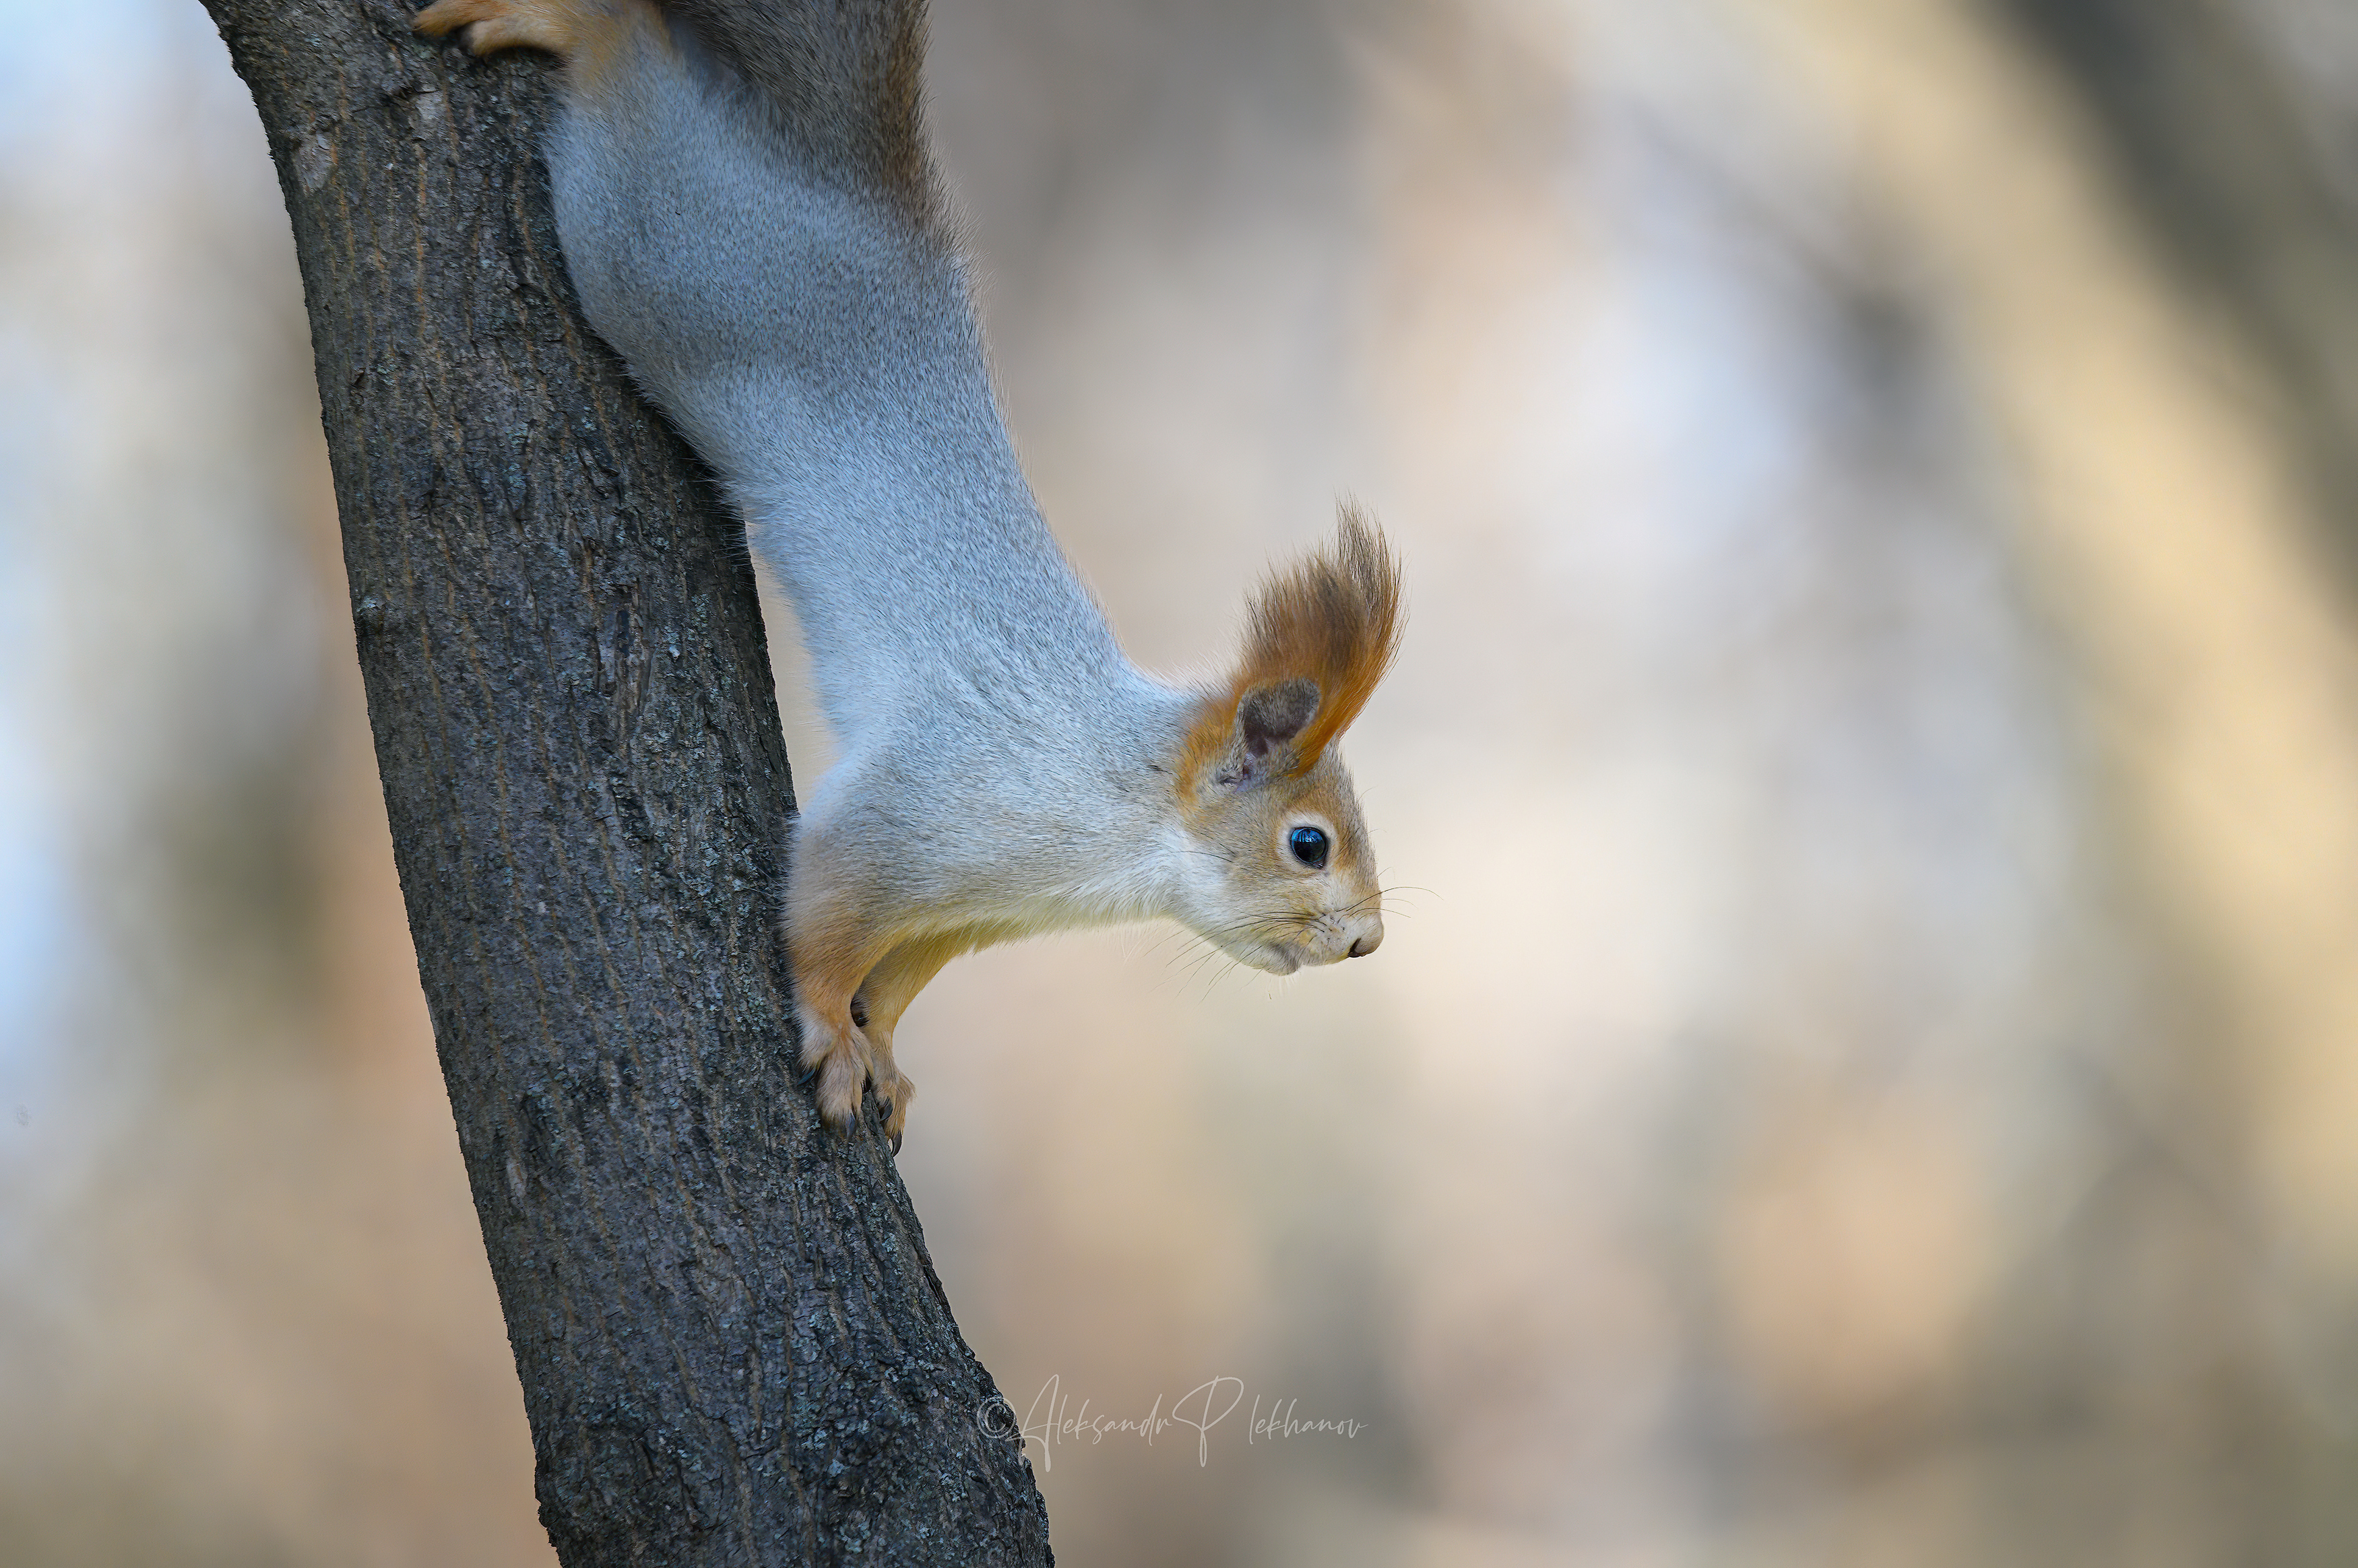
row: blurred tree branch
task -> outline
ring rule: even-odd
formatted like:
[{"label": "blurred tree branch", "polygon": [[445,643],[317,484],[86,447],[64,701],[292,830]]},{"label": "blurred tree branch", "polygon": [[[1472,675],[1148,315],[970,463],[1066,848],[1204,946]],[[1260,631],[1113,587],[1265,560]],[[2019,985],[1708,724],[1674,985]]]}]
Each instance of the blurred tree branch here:
[{"label": "blurred tree branch", "polygon": [[908,1200],[871,1121],[847,1140],[824,1134],[791,1076],[786,981],[772,927],[792,790],[751,573],[741,546],[686,449],[651,414],[573,308],[534,149],[546,104],[541,59],[482,63],[414,38],[396,0],[207,0],[265,126],[297,242],[370,715],[405,896],[451,1105],[534,1433],[541,1516],[566,1563],[1048,1562],[1044,1512],[1021,1448],[982,1434],[977,1413],[997,1392],[959,1336]]},{"label": "blurred tree branch", "polygon": [[2233,322],[2275,384],[2275,416],[2308,483],[2348,586],[2358,589],[2358,206],[2336,182],[2301,114],[2297,93],[2234,0],[1993,0],[1996,7],[2054,68],[2097,124],[2127,198],[2162,254]]}]

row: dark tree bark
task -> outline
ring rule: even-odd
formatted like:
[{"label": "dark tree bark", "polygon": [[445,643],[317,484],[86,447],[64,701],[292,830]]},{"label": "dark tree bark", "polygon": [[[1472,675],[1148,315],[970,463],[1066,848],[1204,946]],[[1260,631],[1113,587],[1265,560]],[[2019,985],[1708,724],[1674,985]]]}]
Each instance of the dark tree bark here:
[{"label": "dark tree bark", "polygon": [[565,1563],[1049,1563],[1044,1508],[1021,1448],[981,1429],[994,1385],[961,1340],[872,1115],[849,1138],[824,1132],[793,1072],[786,977],[773,928],[791,788],[750,569],[737,527],[577,313],[562,268],[535,146],[548,102],[546,61],[522,56],[486,64],[411,36],[402,0],[207,0],[262,114],[291,217],[304,280],[369,709],[407,909],[457,1129],[534,1432],[541,1515]]}]

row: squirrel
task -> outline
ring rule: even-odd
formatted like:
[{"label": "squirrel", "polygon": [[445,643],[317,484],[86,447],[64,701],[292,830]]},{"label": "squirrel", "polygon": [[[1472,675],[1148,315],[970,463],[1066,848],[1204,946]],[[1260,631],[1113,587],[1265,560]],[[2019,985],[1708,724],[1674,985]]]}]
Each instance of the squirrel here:
[{"label": "squirrel", "polygon": [[1398,654],[1403,618],[1400,567],[1379,529],[1346,503],[1334,543],[1266,579],[1249,607],[1240,656],[1223,679],[1187,687],[1155,681],[1131,663],[1044,524],[1002,424],[959,248],[925,138],[920,84],[925,23],[924,0],[435,0],[413,22],[435,38],[464,27],[472,52],[535,48],[562,59],[562,103],[544,146],[564,259],[589,321],[715,472],[799,615],[822,707],[842,751],[790,828],[784,921],[804,1072],[827,1126],[848,1127],[871,1087],[896,1152],[914,1087],[892,1061],[893,1033],[907,1005],[953,957],[1051,929],[1171,916],[1238,962],[1279,975],[1375,951],[1385,930],[1372,845],[1336,743]]}]

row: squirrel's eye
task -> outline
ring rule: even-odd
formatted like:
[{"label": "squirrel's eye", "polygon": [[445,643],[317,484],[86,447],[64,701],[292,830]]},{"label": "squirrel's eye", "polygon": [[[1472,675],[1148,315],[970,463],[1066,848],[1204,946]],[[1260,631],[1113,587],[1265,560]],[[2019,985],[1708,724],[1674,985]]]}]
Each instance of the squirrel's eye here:
[{"label": "squirrel's eye", "polygon": [[1328,858],[1329,842],[1326,835],[1316,827],[1296,827],[1288,837],[1288,848],[1298,861],[1314,869],[1324,867]]}]

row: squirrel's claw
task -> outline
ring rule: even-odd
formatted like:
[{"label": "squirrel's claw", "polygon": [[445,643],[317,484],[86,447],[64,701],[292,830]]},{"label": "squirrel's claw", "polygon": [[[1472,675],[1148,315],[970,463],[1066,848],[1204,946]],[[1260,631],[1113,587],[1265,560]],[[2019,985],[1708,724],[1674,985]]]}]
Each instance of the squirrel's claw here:
[{"label": "squirrel's claw", "polygon": [[914,1084],[892,1065],[888,1047],[877,1052],[875,1091],[881,1123],[896,1156],[901,1149],[909,1105],[914,1094]]}]

